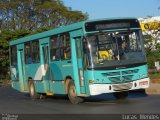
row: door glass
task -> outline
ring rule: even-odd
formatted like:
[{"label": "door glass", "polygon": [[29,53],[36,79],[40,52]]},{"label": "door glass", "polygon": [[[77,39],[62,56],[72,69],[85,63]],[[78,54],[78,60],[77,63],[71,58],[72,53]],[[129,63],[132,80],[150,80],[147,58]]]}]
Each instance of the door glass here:
[{"label": "door glass", "polygon": [[48,68],[48,62],[49,64],[48,55],[48,46],[45,46],[41,49],[43,49],[43,57],[44,67],[46,71]]}]

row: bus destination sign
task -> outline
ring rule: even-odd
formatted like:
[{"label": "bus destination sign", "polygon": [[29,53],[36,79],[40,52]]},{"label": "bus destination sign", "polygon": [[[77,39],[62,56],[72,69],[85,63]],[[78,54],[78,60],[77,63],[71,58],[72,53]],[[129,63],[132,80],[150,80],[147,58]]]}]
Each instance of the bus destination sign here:
[{"label": "bus destination sign", "polygon": [[130,27],[130,23],[111,23],[109,24],[99,24],[95,25],[95,30],[101,30],[108,29],[121,28],[128,27],[126,28]]},{"label": "bus destination sign", "polygon": [[112,20],[98,21],[88,22],[85,24],[85,28],[86,32],[94,31],[105,30],[117,29],[130,28],[138,28],[136,27],[140,28],[140,26],[138,20],[134,19],[130,20],[123,19],[125,20],[121,19],[123,20]]}]

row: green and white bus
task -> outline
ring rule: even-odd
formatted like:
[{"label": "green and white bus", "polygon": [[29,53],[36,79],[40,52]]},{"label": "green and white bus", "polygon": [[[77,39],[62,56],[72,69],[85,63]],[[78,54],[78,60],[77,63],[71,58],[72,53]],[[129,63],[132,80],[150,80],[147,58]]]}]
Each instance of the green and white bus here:
[{"label": "green and white bus", "polygon": [[[126,98],[129,90],[144,89],[149,87],[149,82],[148,71],[145,53],[142,33],[139,22],[136,18],[114,18],[110,19],[88,20],[66,26],[29,36],[12,41],[9,43],[10,47],[10,64],[12,87],[17,90],[23,92],[29,92],[32,99],[37,99],[44,95],[56,95],[54,94],[68,95],[70,101],[74,104],[82,102],[85,97],[98,95],[108,93],[112,93],[117,98]],[[125,45],[123,45],[125,39]],[[125,46],[125,48],[121,47]]]}]

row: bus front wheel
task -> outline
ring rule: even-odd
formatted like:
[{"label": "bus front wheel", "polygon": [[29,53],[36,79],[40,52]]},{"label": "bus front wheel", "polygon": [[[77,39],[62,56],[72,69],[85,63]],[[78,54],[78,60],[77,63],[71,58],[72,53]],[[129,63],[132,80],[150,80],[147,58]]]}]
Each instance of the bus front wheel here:
[{"label": "bus front wheel", "polygon": [[84,101],[84,99],[78,96],[77,97],[76,90],[75,86],[73,82],[74,81],[70,81],[68,85],[68,97],[70,101],[72,104],[76,104],[80,103]]},{"label": "bus front wheel", "polygon": [[38,94],[35,90],[35,86],[33,81],[29,81],[29,89],[30,97],[33,99],[40,99],[40,94]]},{"label": "bus front wheel", "polygon": [[117,92],[113,93],[114,97],[117,99],[124,99],[128,97],[128,91],[125,91],[121,92]]}]

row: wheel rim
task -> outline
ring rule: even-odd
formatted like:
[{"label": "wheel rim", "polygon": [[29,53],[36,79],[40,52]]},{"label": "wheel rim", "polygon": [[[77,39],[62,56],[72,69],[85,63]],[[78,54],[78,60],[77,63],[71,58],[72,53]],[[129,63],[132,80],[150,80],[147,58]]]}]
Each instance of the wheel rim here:
[{"label": "wheel rim", "polygon": [[74,104],[78,103],[77,102],[76,90],[74,86],[70,86],[69,93],[69,95],[70,101]]},{"label": "wheel rim", "polygon": [[68,89],[68,95],[70,102],[74,104],[79,104],[77,103],[83,102],[83,98],[82,100],[81,98],[77,96],[76,89],[74,85],[74,83],[70,83]]},{"label": "wheel rim", "polygon": [[32,83],[30,86],[30,92],[31,96],[34,96],[34,87]]},{"label": "wheel rim", "polygon": [[70,91],[70,97],[75,98],[76,94],[75,87],[73,86],[71,86],[70,89],[69,93]]}]

